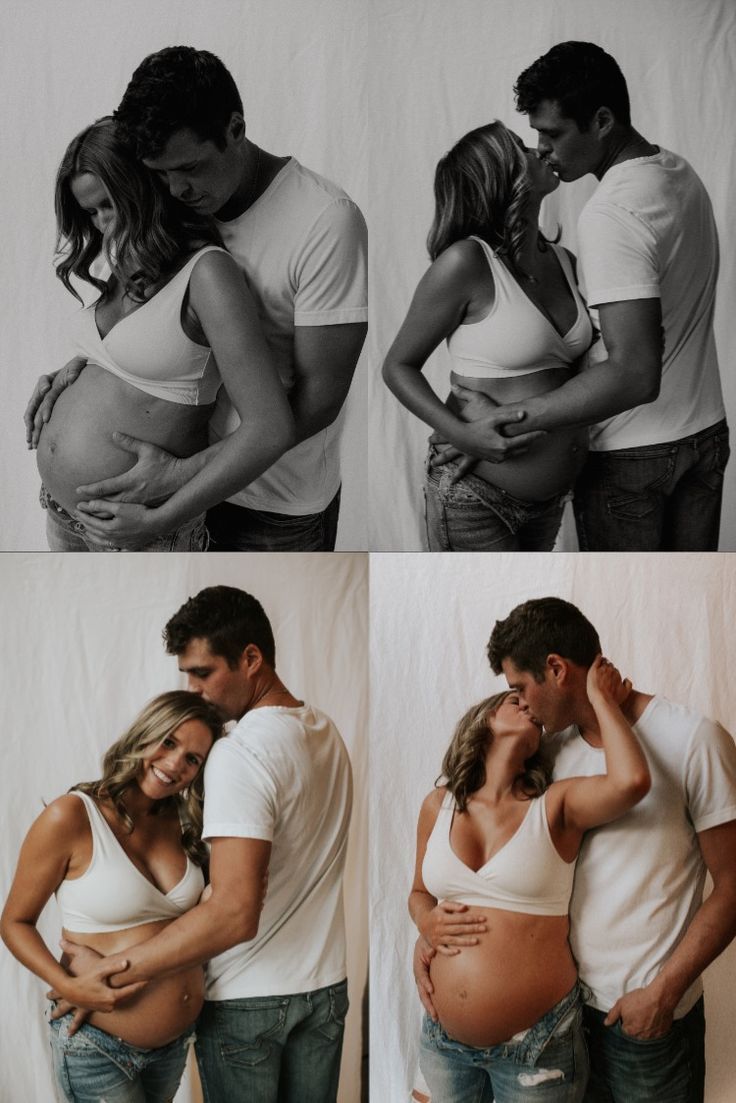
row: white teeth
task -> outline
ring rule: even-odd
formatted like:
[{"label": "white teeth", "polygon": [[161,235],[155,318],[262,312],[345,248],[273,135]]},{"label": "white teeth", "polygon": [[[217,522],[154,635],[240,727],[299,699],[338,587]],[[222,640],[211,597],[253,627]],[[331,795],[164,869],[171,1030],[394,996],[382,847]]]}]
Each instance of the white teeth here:
[{"label": "white teeth", "polygon": [[157,779],[163,783],[167,785],[173,784],[173,779],[154,766],[152,766],[152,770]]}]

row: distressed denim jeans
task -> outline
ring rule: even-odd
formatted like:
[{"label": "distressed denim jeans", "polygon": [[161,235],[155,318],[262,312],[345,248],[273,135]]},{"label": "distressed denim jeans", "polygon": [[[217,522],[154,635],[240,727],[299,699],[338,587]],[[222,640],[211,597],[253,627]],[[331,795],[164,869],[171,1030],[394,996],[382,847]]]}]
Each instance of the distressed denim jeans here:
[{"label": "distressed denim jeans", "polygon": [[457,465],[452,461],[434,469],[427,463],[424,489],[427,538],[429,551],[552,551],[560,526],[565,502],[570,495],[564,494],[539,502],[522,501],[470,472],[453,484],[451,480]]},{"label": "distressed denim jeans", "polygon": [[131,1045],[86,1023],[70,1038],[67,1031],[73,1017],[70,1013],[59,1020],[50,1022],[50,1037],[55,1078],[62,1098],[70,1103],[171,1103],[183,1075],[189,1046],[194,1040],[194,1030],[189,1030],[167,1045],[156,1049],[145,1049]]},{"label": "distressed denim jeans", "polygon": [[426,1016],[423,1025],[419,1064],[430,1091],[432,1103],[516,1103],[582,1103],[588,1076],[588,1061],[582,1026],[582,989],[577,985],[533,1026],[505,1043],[484,1048],[469,1046],[451,1039],[439,1025]]},{"label": "distressed denim jeans", "polygon": [[[51,497],[46,489],[42,486],[39,498],[42,508],[46,510],[46,533],[49,550],[56,552],[114,552],[122,550],[117,547],[101,546],[86,538],[83,523],[79,522]],[[173,532],[162,535],[137,548],[127,550],[153,552],[193,551],[206,551],[208,536],[203,514],[185,523]]]},{"label": "distressed denim jeans", "polygon": [[206,1103],[336,1103],[345,1016],[348,1009],[347,980],[336,985],[301,994],[269,997],[256,997],[206,1002],[197,1025],[196,1055]]},{"label": "distressed denim jeans", "polygon": [[606,1013],[587,1006],[584,1011],[584,1022],[590,1056],[591,1072],[585,1103],[703,1103],[705,1071],[704,1044],[705,1026],[703,1001],[702,997],[687,1014],[674,1022],[671,1029],[664,1037],[651,1040],[641,1040],[625,1035],[619,1022],[609,1027],[603,1026]]},{"label": "distressed denim jeans", "polygon": [[586,551],[717,551],[718,545],[724,473],[730,455],[728,426],[723,422],[691,436],[672,442],[637,448],[589,453],[575,488],[574,507],[580,549]]}]

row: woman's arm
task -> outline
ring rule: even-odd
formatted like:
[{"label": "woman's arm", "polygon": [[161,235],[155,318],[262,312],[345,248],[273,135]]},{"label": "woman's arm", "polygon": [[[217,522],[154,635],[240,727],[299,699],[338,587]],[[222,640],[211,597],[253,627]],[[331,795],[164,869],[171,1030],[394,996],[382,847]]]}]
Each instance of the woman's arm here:
[{"label": "woman's arm", "polygon": [[631,688],[629,681],[623,682],[615,667],[599,655],[588,671],[587,693],[597,719],[606,762],[606,773],[600,776],[569,779],[555,783],[551,788],[559,795],[559,829],[563,832],[572,832],[581,836],[584,831],[611,821],[621,816],[639,802],[649,791],[651,780],[645,755],[618,702],[626,697]]},{"label": "woman's arm", "polygon": [[427,842],[436,821],[444,794],[444,790],[433,790],[423,802],[418,821],[416,858],[414,879],[408,902],[409,913],[420,933],[430,947],[440,953],[451,956],[460,952],[458,947],[476,945],[479,940],[476,934],[483,933],[487,928],[485,917],[467,916],[467,905],[448,901],[439,902],[427,891],[422,878],[422,868]]},{"label": "woman's arm", "polygon": [[[452,245],[437,258],[422,278],[416,290],[407,315],[384,361],[383,378],[389,388],[405,406],[455,447],[478,458],[497,460],[509,453],[527,447],[531,440],[521,435],[515,436],[513,442],[500,432],[503,423],[491,409],[482,420],[468,423],[447,407],[433,391],[421,370],[431,354],[462,323],[477,288],[487,286],[490,273],[479,246],[475,242],[461,241]],[[534,434],[534,440],[543,434]]]},{"label": "woman's arm", "polygon": [[[106,501],[92,501],[78,507],[91,534],[115,540],[117,516],[125,521],[125,538],[132,536],[131,523],[140,520],[139,536],[144,539],[168,532],[247,486],[277,460],[295,441],[294,423],[288,400],[258,319],[254,300],[237,265],[227,253],[211,252],[204,255],[193,268],[189,286],[189,302],[213,352],[228,395],[241,420],[237,429],[216,446],[207,450],[207,460],[186,484],[156,508]],[[98,510],[113,516],[108,522],[95,517]]]},{"label": "woman's arm", "polygon": [[[10,950],[21,963],[55,989],[72,1004],[81,1004],[94,1010],[111,1010],[120,996],[109,988],[110,998],[105,996],[105,986],[96,985],[93,990],[69,976],[61,964],[57,962],[36,928],[38,918],[47,902],[64,879],[78,854],[80,841],[86,828],[84,806],[76,797],[64,796],[51,803],[32,825],[21,848],[15,877],[0,920],[0,934]],[[120,968],[120,961],[111,962],[110,974]],[[129,996],[143,986],[139,984],[131,986]]]}]

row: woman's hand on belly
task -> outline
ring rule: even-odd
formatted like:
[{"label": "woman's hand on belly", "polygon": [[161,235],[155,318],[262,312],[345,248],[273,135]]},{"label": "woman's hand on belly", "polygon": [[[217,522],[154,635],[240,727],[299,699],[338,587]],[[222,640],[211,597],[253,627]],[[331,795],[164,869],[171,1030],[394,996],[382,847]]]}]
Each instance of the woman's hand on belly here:
[{"label": "woman's hand on belly", "polygon": [[[458,436],[457,444],[467,456],[494,462],[501,462],[516,455],[523,454],[534,443],[547,435],[544,431],[528,432],[520,423],[524,418],[523,410],[501,406],[482,391],[470,389],[453,382],[452,392],[459,406],[458,413],[466,424]],[[506,427],[511,423],[515,423],[515,431],[512,436],[506,434]]]}]

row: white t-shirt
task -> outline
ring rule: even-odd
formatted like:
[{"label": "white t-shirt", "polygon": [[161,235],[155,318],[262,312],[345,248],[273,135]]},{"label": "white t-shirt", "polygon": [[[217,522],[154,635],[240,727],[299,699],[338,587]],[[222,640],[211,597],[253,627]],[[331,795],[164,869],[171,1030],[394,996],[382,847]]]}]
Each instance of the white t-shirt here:
[{"label": "white t-shirt", "polygon": [[[583,981],[593,990],[592,1006],[607,1012],[622,994],[652,982],[680,942],[701,903],[706,870],[695,834],[736,819],[736,747],[730,735],[719,725],[661,697],[653,697],[634,728],[648,759],[652,781],[648,795],[621,819],[586,833],[578,860],[571,904],[571,945]],[[604,750],[591,747],[580,736],[577,728],[569,728],[554,739],[560,744],[554,771],[555,778],[598,775],[605,772]],[[678,1019],[689,1011],[703,990],[699,978],[684,995],[674,1014]]]},{"label": "white t-shirt", "polygon": [[[589,306],[645,298],[660,298],[665,342],[660,394],[656,400],[616,415],[591,428],[591,450],[606,451],[675,441],[716,424],[725,416],[713,329],[713,317],[718,266],[718,239],[710,201],[700,178],[683,158],[661,148],[657,155],[629,160],[609,168],[579,217],[578,238],[580,270]],[[595,360],[605,357],[602,342],[592,355]]]},{"label": "white t-shirt", "polygon": [[267,891],[256,937],[229,949],[208,962],[206,997],[211,1000],[296,994],[338,983],[347,976],[342,886],[352,795],[351,769],[345,745],[330,718],[306,704],[297,708],[262,707],[248,712],[229,735],[214,745],[205,768],[204,838],[229,837],[266,839],[272,842]]},{"label": "white t-shirt", "polygon": [[[238,218],[217,224],[225,244],[245,274],[281,378],[288,392],[294,385],[294,330],[296,326],[324,326],[367,321],[367,230],[361,212],[342,189],[291,159],[280,171],[263,194]],[[339,433],[341,417],[330,426],[292,448],[256,480],[228,501],[242,506],[296,516],[319,512],[326,508],[339,488]],[[209,427],[213,442],[233,432],[240,420],[222,388]]]}]

